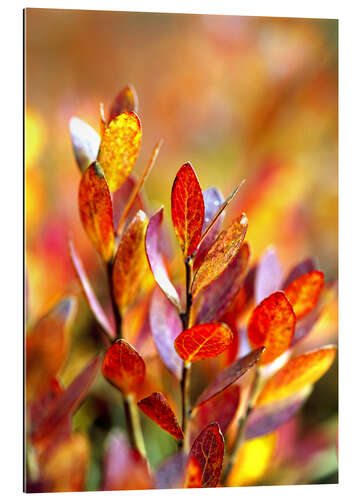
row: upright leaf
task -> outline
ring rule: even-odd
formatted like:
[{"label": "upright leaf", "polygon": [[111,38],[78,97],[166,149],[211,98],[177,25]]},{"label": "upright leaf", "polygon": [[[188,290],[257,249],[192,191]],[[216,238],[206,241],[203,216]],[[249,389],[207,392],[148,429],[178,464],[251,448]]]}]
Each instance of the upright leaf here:
[{"label": "upright leaf", "polygon": [[314,308],[318,301],[324,284],[324,276],[323,272],[314,270],[299,277],[288,285],[285,289],[285,293],[293,307],[297,320],[305,316]]},{"label": "upright leaf", "polygon": [[218,323],[207,324],[197,325],[182,332],[175,340],[175,349],[183,360],[188,363],[204,359],[212,358],[216,357],[229,347],[233,339],[232,333],[226,325]]},{"label": "upright leaf", "polygon": [[289,348],[294,334],[296,321],[295,315],[293,309],[288,300],[283,292],[277,291],[262,301],[254,310],[249,320],[247,332],[250,343],[253,347],[265,346],[266,350],[263,354],[260,361],[263,365],[272,362]]},{"label": "upright leaf", "polygon": [[127,307],[135,298],[139,291],[143,279],[148,271],[147,259],[145,252],[145,236],[148,223],[148,218],[144,212],[140,210],[131,222],[120,241],[114,262],[113,273],[113,282],[115,299],[120,311],[124,312]]},{"label": "upright leaf", "polygon": [[200,463],[195,455],[191,455],[187,461],[186,472],[185,477],[184,488],[202,488],[202,472],[201,468]]},{"label": "upright leaf", "polygon": [[224,454],[224,440],[220,429],[218,423],[211,423],[201,432],[194,442],[189,455],[189,461],[193,456],[197,461],[201,470],[201,487],[216,487],[220,480]]},{"label": "upright leaf", "polygon": [[119,115],[125,112],[133,112],[137,113],[138,109],[138,99],[137,94],[133,86],[129,85],[121,90],[117,95],[113,103],[110,111],[108,123],[115,119]]},{"label": "upright leaf", "polygon": [[145,379],[145,364],[142,358],[134,348],[129,343],[122,339],[115,341],[107,351],[102,366],[102,373],[107,380],[125,394],[136,392]]},{"label": "upright leaf", "polygon": [[[117,232],[118,228],[119,222],[120,221],[126,209],[127,205],[133,194],[136,189],[137,181],[136,177],[132,173],[118,189],[112,193],[113,215],[114,223],[114,227]],[[139,192],[135,197],[135,201],[132,205],[130,210],[127,214],[126,221],[131,221],[138,211],[141,210],[145,211],[145,206],[143,198]]]},{"label": "upright leaf", "polygon": [[270,247],[263,255],[258,264],[255,279],[255,302],[258,304],[264,299],[273,293],[280,289],[282,280],[282,269],[274,248]]},{"label": "upright leaf", "polygon": [[132,112],[124,112],[112,120],[107,127],[102,138],[98,155],[98,161],[102,167],[106,177],[110,191],[113,192],[121,186],[129,175],[133,168],[140,148],[142,134],[140,121],[136,114]]},{"label": "upright leaf", "polygon": [[232,222],[228,229],[221,232],[207,253],[201,265],[194,276],[192,287],[192,291],[193,297],[197,295],[199,291],[206,287],[221,275],[223,271],[227,268],[239,251],[247,230],[248,221],[246,216],[243,213],[240,217]]},{"label": "upright leaf", "polygon": [[291,283],[296,279],[302,275],[308,273],[317,269],[317,264],[315,260],[316,259],[309,257],[311,258],[307,258],[301,262],[300,262],[291,269],[284,281],[283,286],[282,284],[282,289],[285,289]]},{"label": "upright leaf", "polygon": [[82,173],[83,173],[90,164],[96,160],[98,153],[100,142],[100,137],[96,131],[88,124],[76,117],[72,117],[70,120],[69,125],[73,149],[77,163]]},{"label": "upright leaf", "polygon": [[185,258],[191,255],[196,249],[200,240],[204,218],[205,207],[201,189],[195,173],[190,163],[186,163],[179,170],[174,181],[171,194],[171,214],[174,227],[179,243]]},{"label": "upright leaf", "polygon": [[105,261],[109,261],[112,257],[115,245],[112,202],[106,179],[100,165],[96,161],[87,168],[82,177],[79,188],[79,210],[82,223],[89,238],[96,249]]},{"label": "upright leaf", "polygon": [[161,393],[155,392],[137,403],[140,409],[150,418],[155,422],[164,430],[170,434],[175,438],[179,440],[183,439],[184,437],[182,430],[177,420],[176,416],[165,397]]}]

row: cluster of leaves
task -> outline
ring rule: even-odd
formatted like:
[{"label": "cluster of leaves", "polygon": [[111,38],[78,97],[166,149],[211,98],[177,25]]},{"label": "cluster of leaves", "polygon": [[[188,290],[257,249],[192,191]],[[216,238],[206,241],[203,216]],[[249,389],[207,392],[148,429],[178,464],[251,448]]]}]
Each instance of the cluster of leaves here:
[{"label": "cluster of leaves", "polygon": [[[79,444],[68,445],[66,440],[76,440],[79,436],[71,431],[71,417],[87,393],[101,362],[103,377],[122,394],[127,424],[127,438],[120,431],[111,434],[104,457],[102,486],[105,490],[186,487],[214,487],[232,484],[232,471],[241,443],[273,431],[297,413],[311,392],[311,386],[330,368],[336,353],[335,346],[324,346],[317,350],[294,356],[294,348],[313,328],[331,294],[332,285],[324,285],[324,275],[310,258],[294,267],[284,280],[275,252],[270,248],[255,266],[250,266],[251,247],[245,241],[248,225],[248,218],[243,212],[222,230],[225,212],[240,186],[225,200],[215,187],[202,191],[192,165],[186,162],[177,173],[171,191],[171,212],[172,222],[182,253],[183,287],[173,285],[163,242],[163,206],[150,217],[145,213],[140,191],[160,149],[161,141],[156,145],[142,176],[138,180],[131,174],[140,149],[142,132],[137,112],[137,99],[133,88],[127,87],[119,93],[110,111],[108,122],[101,113],[101,137],[80,119],[72,118],[70,126],[75,155],[82,173],[79,189],[79,212],[84,229],[106,268],[114,322],[110,320],[96,297],[74,245],[70,241],[70,252],[74,266],[90,308],[107,341],[103,359],[96,357],[66,390],[60,387],[57,377],[69,348],[64,327],[74,299],[67,299],[36,325],[28,337],[27,352],[28,440],[36,456],[37,479],[46,490],[79,489],[83,486],[84,465],[77,484],[58,485],[49,465],[61,453],[71,454],[71,462],[81,467],[74,451]],[[171,396],[158,391],[139,397],[146,375],[146,363],[138,345],[127,342],[122,320],[143,290],[150,298],[148,317],[153,340],[162,362],[178,381],[181,392],[181,416],[177,416],[171,402]],[[138,409],[177,440],[177,452],[154,472],[149,469]],[[195,401],[191,401],[190,384],[192,364],[218,357],[217,373]],[[225,433],[234,422],[238,428],[232,447],[225,446]],[[243,398],[241,381],[249,388]]]}]

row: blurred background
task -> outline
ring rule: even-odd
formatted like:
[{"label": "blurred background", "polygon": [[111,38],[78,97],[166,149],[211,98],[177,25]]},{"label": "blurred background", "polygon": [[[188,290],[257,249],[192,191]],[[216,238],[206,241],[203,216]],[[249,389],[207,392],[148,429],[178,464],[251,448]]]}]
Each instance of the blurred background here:
[{"label": "blurred background", "polygon": [[[187,159],[193,164],[203,189],[215,185],[226,197],[243,178],[248,181],[227,213],[228,220],[244,209],[249,219],[247,238],[251,246],[253,261],[259,258],[269,245],[274,245],[285,271],[306,257],[315,256],[328,281],[337,279],[337,240],[338,206],[337,191],[338,129],[338,24],[336,20],[271,18],[37,9],[26,9],[26,57],[26,263],[29,297],[29,323],[33,322],[64,294],[79,290],[69,257],[67,244],[69,233],[73,237],[100,299],[106,302],[106,285],[99,261],[80,224],[77,201],[80,173],[73,154],[68,126],[70,116],[77,116],[99,131],[99,103],[103,102],[107,113],[117,92],[129,83],[135,86],[139,99],[139,113],[143,129],[143,145],[134,171],[141,172],[157,140],[162,137],[165,143],[145,187],[148,211],[150,215],[163,203],[169,221],[171,186],[177,170]],[[264,462],[259,476],[252,476],[248,458],[246,477],[240,480],[242,484],[289,484],[298,482],[336,482],[337,370],[336,365],[317,386],[298,423],[294,420],[275,437],[253,444],[251,454],[257,471],[257,456],[271,464],[278,438],[291,445],[283,447],[293,463],[278,453],[277,464],[285,463],[285,476],[278,466],[266,475]],[[98,488],[103,440],[113,416],[106,415],[97,389],[76,415],[76,426],[89,433],[93,444],[88,489]],[[88,335],[93,321],[82,298],[74,331],[72,354],[63,374],[64,383],[68,383],[97,347],[96,334]],[[305,346],[313,347],[337,340],[337,304],[335,300]],[[158,448],[154,427],[147,423],[152,436],[152,464],[157,464],[172,451],[171,437],[161,440]],[[294,440],[306,426],[305,441],[300,440],[299,456],[291,458]],[[306,455],[316,460],[316,451],[321,455],[318,462],[306,466]],[[121,409],[118,403],[115,418],[121,420]],[[171,230],[173,249],[178,249]]]}]

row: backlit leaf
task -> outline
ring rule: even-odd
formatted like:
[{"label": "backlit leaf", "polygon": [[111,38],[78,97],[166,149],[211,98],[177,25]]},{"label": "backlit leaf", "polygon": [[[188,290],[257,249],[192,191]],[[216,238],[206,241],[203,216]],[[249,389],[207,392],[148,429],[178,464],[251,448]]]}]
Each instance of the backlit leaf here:
[{"label": "backlit leaf", "polygon": [[77,163],[82,173],[83,173],[88,166],[96,160],[98,153],[100,142],[100,136],[92,127],[83,121],[76,117],[72,117],[70,120],[69,125],[72,143],[73,148]]},{"label": "backlit leaf", "polygon": [[89,238],[96,249],[105,261],[109,261],[112,257],[115,245],[113,221],[113,213],[111,197],[103,171],[98,163],[94,162],[87,168],[82,177],[79,188],[79,210],[82,223],[85,230]]},{"label": "backlit leaf", "polygon": [[200,464],[196,456],[192,455],[188,459],[186,469],[186,475],[184,484],[184,488],[202,488],[202,476],[203,476]]},{"label": "backlit leaf", "polygon": [[108,123],[121,114],[125,112],[133,112],[137,113],[138,109],[138,99],[137,94],[133,86],[129,85],[121,90],[117,95],[112,105],[109,116]]},{"label": "backlit leaf", "polygon": [[163,261],[160,249],[161,227],[163,216],[163,207],[162,207],[150,218],[146,233],[145,244],[146,253],[151,270],[158,285],[167,297],[179,311],[181,309],[180,300],[177,291],[170,281]]},{"label": "backlit leaf", "polygon": [[220,480],[224,454],[224,440],[220,429],[218,423],[211,423],[201,432],[194,442],[189,455],[189,461],[193,456],[197,461],[201,470],[201,487],[216,487]]},{"label": "backlit leaf", "polygon": [[233,339],[232,333],[226,325],[218,323],[211,323],[198,325],[183,331],[175,340],[175,349],[183,360],[187,363],[204,359],[216,357],[228,348]]},{"label": "backlit leaf", "polygon": [[324,283],[324,274],[320,271],[315,270],[298,277],[285,288],[285,293],[293,307],[297,320],[308,314],[315,306],[320,296]]},{"label": "backlit leaf", "polygon": [[282,269],[274,248],[270,247],[263,255],[258,263],[255,280],[255,302],[258,304],[264,299],[273,293],[280,289],[282,280]]},{"label": "backlit leaf", "polygon": [[250,343],[253,347],[265,346],[266,350],[263,354],[260,361],[263,365],[273,361],[287,350],[291,343],[295,329],[296,320],[293,308],[283,292],[277,291],[262,301],[254,310],[249,320],[247,332]]},{"label": "backlit leaf", "polygon": [[142,358],[134,348],[129,343],[122,339],[119,339],[113,343],[111,347],[106,352],[102,367],[102,373],[107,380],[125,394],[135,392],[143,382],[145,378],[145,364]]},{"label": "backlit leaf", "polygon": [[135,113],[131,112],[124,112],[112,120],[108,125],[102,138],[98,155],[98,160],[105,174],[110,191],[113,192],[121,186],[129,175],[133,168],[140,149],[142,133],[139,119]]},{"label": "backlit leaf", "polygon": [[228,228],[221,232],[207,253],[201,265],[194,276],[192,287],[192,293],[195,297],[198,292],[207,286],[220,276],[225,269],[227,268],[239,251],[247,230],[248,221],[246,216],[243,214],[238,219],[234,220]]},{"label": "backlit leaf", "polygon": [[190,163],[186,163],[179,170],[174,181],[171,194],[171,212],[174,228],[180,245],[185,257],[190,256],[196,249],[200,240],[204,218],[205,207],[202,192],[196,175]]},{"label": "backlit leaf", "polygon": [[145,250],[145,236],[148,223],[148,218],[144,212],[140,210],[131,222],[123,235],[118,247],[114,262],[113,273],[113,282],[115,298],[117,304],[120,311],[124,312],[127,307],[135,298],[139,291],[143,279],[145,275],[149,270]]},{"label": "backlit leaf", "polygon": [[334,360],[337,350],[335,346],[325,346],[325,347],[303,354],[293,358],[271,377],[264,386],[257,400],[257,405],[265,405],[288,397],[306,386],[314,383],[323,376],[325,372],[329,369]]},{"label": "backlit leaf", "polygon": [[196,406],[200,405],[212,398],[227,388],[241,377],[258,362],[265,348],[261,347],[241,358],[237,360],[220,373],[206,389],[205,389],[196,402]]},{"label": "backlit leaf", "polygon": [[154,421],[164,430],[179,440],[184,438],[184,436],[180,426],[178,423],[176,416],[165,397],[161,393],[155,392],[137,403],[140,409],[150,418]]},{"label": "backlit leaf", "polygon": [[296,279],[302,275],[310,272],[317,269],[317,264],[314,258],[306,258],[306,259],[301,262],[300,262],[292,268],[287,276],[284,281],[283,286],[282,284],[282,289],[284,289],[291,283]]},{"label": "backlit leaf", "polygon": [[182,323],[176,308],[164,295],[160,289],[156,287],[152,295],[149,314],[150,326],[154,342],[162,360],[168,369],[179,379],[181,379],[183,362],[176,352],[174,346],[174,342],[176,338],[182,330]]}]

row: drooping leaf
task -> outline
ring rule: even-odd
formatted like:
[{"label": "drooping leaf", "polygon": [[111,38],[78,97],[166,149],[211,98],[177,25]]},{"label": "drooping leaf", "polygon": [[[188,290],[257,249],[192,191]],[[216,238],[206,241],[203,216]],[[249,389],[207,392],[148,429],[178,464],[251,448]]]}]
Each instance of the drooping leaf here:
[{"label": "drooping leaf", "polygon": [[140,409],[150,418],[155,422],[164,430],[170,434],[175,438],[179,440],[184,438],[182,430],[177,420],[176,416],[165,397],[161,393],[155,392],[137,403]]},{"label": "drooping leaf", "polygon": [[241,358],[237,360],[219,374],[214,380],[203,392],[199,397],[196,403],[196,407],[207,401],[226,389],[241,377],[258,362],[265,348],[261,347]]},{"label": "drooping leaf", "polygon": [[202,471],[199,460],[194,455],[190,455],[187,462],[186,469],[184,488],[202,488],[202,475],[203,477]]},{"label": "drooping leaf", "polygon": [[113,343],[111,347],[106,352],[102,367],[102,372],[105,378],[112,384],[125,394],[136,392],[145,379],[145,364],[142,358],[139,354],[129,343],[122,339],[119,339]]},{"label": "drooping leaf", "polygon": [[112,105],[109,116],[108,123],[109,123],[119,115],[125,112],[132,112],[137,113],[138,109],[138,99],[137,94],[133,86],[128,85],[122,89],[117,95]]},{"label": "drooping leaf", "polygon": [[308,273],[317,269],[317,264],[314,258],[307,258],[306,259],[301,262],[300,262],[292,268],[287,276],[284,281],[283,286],[282,284],[282,289],[284,289],[299,277],[304,274]]},{"label": "drooping leaf", "polygon": [[161,358],[166,367],[175,375],[177,379],[181,378],[183,362],[176,352],[174,346],[174,342],[176,338],[182,330],[182,324],[176,309],[168,299],[167,299],[159,288],[155,288],[151,300],[149,317],[150,321],[150,326],[154,342]]},{"label": "drooping leaf", "polygon": [[146,214],[140,210],[131,222],[123,235],[118,247],[114,262],[113,273],[113,283],[115,299],[120,311],[124,312],[127,307],[135,298],[138,293],[144,277],[149,270],[145,250],[145,236],[148,223],[148,218]]},{"label": "drooping leaf", "polygon": [[264,299],[273,293],[280,289],[283,275],[281,266],[274,248],[270,247],[262,256],[257,267],[255,282],[255,301],[257,305]]},{"label": "drooping leaf", "polygon": [[170,281],[163,261],[160,249],[161,226],[163,218],[163,207],[162,207],[150,218],[146,233],[145,243],[146,253],[151,270],[158,285],[166,296],[179,311],[181,309],[179,297],[177,291]]},{"label": "drooping leaf", "polygon": [[206,323],[212,321],[217,321],[226,311],[237,294],[243,282],[248,266],[250,254],[249,244],[244,243],[235,257],[223,273],[213,282],[199,293],[194,302],[193,307],[193,313],[196,323]]},{"label": "drooping leaf", "polygon": [[249,320],[247,332],[250,343],[255,348],[263,345],[267,348],[260,360],[263,365],[272,362],[289,348],[294,334],[296,321],[295,315],[292,306],[283,292],[279,291],[274,293],[262,301],[254,310]]},{"label": "drooping leaf", "polygon": [[113,220],[113,211],[111,198],[106,179],[100,165],[96,161],[87,168],[82,177],[79,188],[79,210],[82,223],[85,230],[89,238],[96,249],[105,261],[109,261],[112,257],[114,250],[115,244]]},{"label": "drooping leaf", "polygon": [[98,153],[100,142],[100,137],[96,131],[88,124],[76,117],[72,117],[70,120],[69,125],[72,143],[73,148],[77,163],[82,173],[83,173],[88,166],[96,160]]},{"label": "drooping leaf", "polygon": [[173,225],[181,248],[185,258],[191,255],[196,249],[200,240],[204,218],[205,207],[202,192],[196,175],[189,161],[181,167],[178,172],[174,181],[171,194],[171,212]]},{"label": "drooping leaf", "polygon": [[300,355],[292,359],[279,370],[267,381],[260,394],[257,401],[257,405],[265,405],[288,397],[308,385],[315,383],[318,379],[322,377],[332,364],[336,355],[337,350],[335,346],[325,346],[325,347]]},{"label": "drooping leaf", "polygon": [[129,175],[133,168],[140,149],[142,133],[140,121],[136,114],[132,112],[124,112],[115,118],[108,124],[101,141],[98,156],[98,160],[105,174],[110,191],[113,192],[121,186]]},{"label": "drooping leaf", "polygon": [[224,454],[224,440],[220,429],[218,423],[211,423],[201,432],[194,442],[189,455],[189,461],[193,456],[197,461],[201,470],[201,487],[216,487],[220,480]]},{"label": "drooping leaf", "polygon": [[198,325],[183,331],[175,340],[175,348],[177,352],[184,361],[188,363],[204,359],[212,358],[216,357],[228,348],[233,339],[232,333],[226,325],[218,323],[210,323]]},{"label": "drooping leaf", "polygon": [[232,222],[228,229],[221,232],[207,253],[201,265],[194,276],[192,287],[192,294],[195,298],[198,292],[210,284],[221,275],[223,271],[227,268],[239,251],[247,230],[248,221],[246,216],[243,214]]},{"label": "drooping leaf", "polygon": [[308,314],[315,306],[320,296],[324,283],[324,274],[320,271],[315,270],[300,276],[286,287],[284,291],[294,309],[297,320]]},{"label": "drooping leaf", "polygon": [[90,308],[95,318],[98,323],[109,336],[114,338],[115,334],[111,324],[110,324],[108,319],[93,290],[86,273],[81,260],[73,244],[72,240],[69,240],[69,247],[71,259],[73,263],[76,273],[81,284],[85,297]]},{"label": "drooping leaf", "polygon": [[187,465],[187,455],[180,451],[169,458],[162,463],[157,470],[155,476],[155,485],[157,489],[165,489],[180,488],[184,486],[184,482]]},{"label": "drooping leaf", "polygon": [[75,297],[67,297],[62,300],[47,314],[38,321],[26,337],[26,400],[32,400],[36,397],[41,397],[49,388],[52,380],[59,372],[67,358],[70,341],[69,332],[76,309],[77,303]]}]

